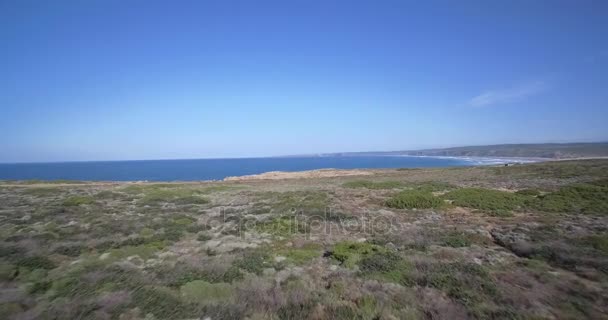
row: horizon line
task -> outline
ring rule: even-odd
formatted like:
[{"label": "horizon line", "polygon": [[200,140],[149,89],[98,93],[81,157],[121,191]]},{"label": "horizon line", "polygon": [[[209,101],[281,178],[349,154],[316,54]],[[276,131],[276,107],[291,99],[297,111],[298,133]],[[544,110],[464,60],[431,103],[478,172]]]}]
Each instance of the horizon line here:
[{"label": "horizon line", "polygon": [[[578,144],[603,144],[608,143],[608,139],[603,141],[581,142],[554,142],[532,143],[508,143],[458,146],[400,150],[368,151],[353,151],[335,152],[315,153],[301,154],[257,156],[227,157],[205,157],[183,158],[167,158],[145,159],[131,159],[93,160],[71,160],[49,161],[33,161],[11,162],[0,162],[0,165],[31,164],[52,164],[75,163],[110,162],[128,162],[161,161],[178,161],[201,160],[222,160],[245,159],[283,158],[304,157],[313,157],[328,156],[344,154],[381,153],[407,152],[426,151],[460,148],[475,147],[509,146],[510,145],[535,145]],[[415,155],[404,155],[407,156],[417,156]],[[522,158],[520,157],[511,157],[514,158]],[[508,157],[500,157],[503,158],[510,158]]]}]

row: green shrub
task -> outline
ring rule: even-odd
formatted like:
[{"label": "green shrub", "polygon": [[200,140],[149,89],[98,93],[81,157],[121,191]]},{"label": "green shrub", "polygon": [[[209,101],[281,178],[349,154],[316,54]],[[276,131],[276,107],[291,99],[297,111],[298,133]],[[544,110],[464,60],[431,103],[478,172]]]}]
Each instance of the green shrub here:
[{"label": "green shrub", "polygon": [[310,319],[313,311],[316,304],[313,301],[307,300],[300,303],[295,303],[291,302],[287,304],[280,307],[277,312],[278,319],[283,320],[301,320]]},{"label": "green shrub", "polygon": [[441,199],[436,197],[432,193],[416,190],[407,190],[399,193],[395,195],[385,202],[388,207],[400,209],[412,209],[416,208],[420,209],[431,208],[437,208],[441,207],[444,203]]},{"label": "green shrub", "polygon": [[40,256],[31,256],[29,257],[25,257],[17,261],[16,265],[20,267],[24,267],[32,270],[37,269],[43,269],[48,270],[53,269],[57,266],[53,262],[46,257]]},{"label": "green shrub", "polygon": [[32,188],[25,188],[23,192],[24,193],[29,195],[42,197],[58,195],[58,194],[62,193],[62,189],[57,187],[34,187]]},{"label": "green shrub", "polygon": [[101,191],[95,194],[95,198],[100,199],[109,199],[114,200],[126,198],[126,197],[124,194],[112,191],[106,190],[105,191]]},{"label": "green shrub", "polygon": [[305,233],[309,230],[307,222],[303,219],[299,219],[295,216],[287,216],[283,217],[275,218],[269,221],[257,222],[253,228],[260,233],[267,233],[276,236],[284,237],[288,237],[300,233]]},{"label": "green shrub", "polygon": [[267,207],[269,207],[271,213],[283,215],[298,212],[309,215],[323,214],[330,203],[328,195],[324,192],[314,191],[291,191],[287,192],[266,192],[257,194],[259,203],[267,203]]},{"label": "green shrub", "polygon": [[344,241],[336,244],[333,248],[331,252],[331,257],[338,261],[343,265],[350,268],[354,267],[359,261],[365,257],[379,252],[382,253],[388,251],[383,247],[365,242],[358,242]]},{"label": "green shrub", "polygon": [[235,266],[242,269],[254,274],[261,275],[264,269],[271,266],[271,258],[269,254],[260,250],[253,250],[245,253],[243,257],[234,263]]},{"label": "green shrub", "polygon": [[542,193],[538,190],[536,189],[524,189],[516,191],[516,194],[520,195],[529,196],[538,196]]},{"label": "green shrub", "polygon": [[321,247],[316,244],[310,244],[300,248],[289,248],[276,251],[276,255],[285,256],[289,262],[296,264],[303,264],[308,262],[312,260],[317,257],[321,257]]},{"label": "green shrub", "polygon": [[52,282],[48,281],[39,281],[30,285],[27,289],[28,293],[33,294],[39,294],[44,293],[50,289],[52,285]]},{"label": "green shrub", "polygon": [[63,205],[66,206],[74,206],[87,205],[95,203],[95,199],[89,196],[72,196],[63,201]]},{"label": "green shrub", "polygon": [[460,262],[454,262],[452,263],[439,263],[427,265],[423,268],[416,268],[420,271],[424,269],[424,273],[417,276],[415,283],[421,286],[426,286],[433,287],[445,292],[449,296],[460,302],[468,308],[472,308],[488,300],[494,300],[498,295],[496,285],[485,268],[476,264]]},{"label": "green shrub", "polygon": [[599,251],[604,254],[608,254],[608,235],[604,234],[600,234],[602,235],[594,235],[583,238],[581,241],[583,244],[591,247]]},{"label": "green shrub", "polygon": [[189,282],[180,287],[180,293],[187,301],[196,302],[207,304],[214,304],[227,302],[233,297],[233,289],[231,285],[226,283],[210,283],[203,280],[195,280],[190,282]]},{"label": "green shrub", "polygon": [[427,182],[423,182],[417,183],[414,185],[414,189],[425,192],[435,192],[455,189],[456,187],[453,185],[448,183],[436,181],[431,181]]},{"label": "green shrub", "polygon": [[70,245],[63,245],[56,248],[53,252],[63,255],[73,257],[78,257],[81,253],[84,248],[82,245],[74,244]]},{"label": "green shrub", "polygon": [[517,210],[525,205],[527,197],[512,193],[496,190],[477,188],[463,188],[461,189],[454,190],[444,195],[444,198],[451,200],[454,205],[458,206],[490,211],[509,210]]},{"label": "green shrub", "polygon": [[10,264],[0,263],[0,280],[2,280],[6,281],[14,279],[18,274],[18,270],[15,266]]},{"label": "green shrub", "polygon": [[492,240],[477,233],[466,232],[458,231],[452,231],[444,234],[442,238],[442,245],[446,246],[458,248],[459,247],[467,247],[473,244],[480,244],[478,245],[488,244],[492,243]]},{"label": "green shrub", "polygon": [[380,252],[376,252],[370,255],[367,255],[362,258],[359,263],[361,274],[367,277],[383,280],[400,284],[409,285],[411,282],[411,265],[408,263],[396,253],[389,251],[384,251]]},{"label": "green shrub", "polygon": [[558,191],[540,196],[532,204],[537,210],[548,212],[577,213],[588,214],[608,214],[608,188],[601,185],[587,184],[577,184],[560,188]]},{"label": "green shrub", "polygon": [[392,189],[404,187],[404,184],[398,181],[383,181],[377,182],[366,180],[357,180],[353,181],[347,182],[343,184],[343,187],[348,188],[356,188],[377,189]]},{"label": "green shrub", "polygon": [[183,301],[180,298],[177,294],[167,288],[163,287],[146,286],[132,292],[133,303],[142,310],[144,314],[151,313],[157,318],[162,319],[174,319],[195,318],[197,316],[194,306]]},{"label": "green shrub", "polygon": [[[144,196],[138,201],[139,204],[148,205],[154,205],[167,202],[167,203],[171,203],[183,205],[192,204],[204,204],[209,203],[209,200],[201,196],[202,192],[201,190],[192,188],[176,187],[172,185],[168,187],[161,185],[146,186],[148,187],[138,188],[134,186],[124,188],[128,192],[139,193],[143,192]],[[126,189],[128,188],[133,188],[132,190]]]},{"label": "green shrub", "polygon": [[197,240],[203,242],[204,242],[212,239],[213,237],[206,233],[200,233],[199,235],[198,233]]}]

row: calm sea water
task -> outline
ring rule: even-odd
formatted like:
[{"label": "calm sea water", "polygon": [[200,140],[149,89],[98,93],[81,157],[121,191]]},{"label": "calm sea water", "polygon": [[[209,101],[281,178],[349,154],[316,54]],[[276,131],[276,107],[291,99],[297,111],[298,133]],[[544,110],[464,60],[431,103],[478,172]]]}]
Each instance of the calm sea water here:
[{"label": "calm sea water", "polygon": [[[0,164],[0,179],[5,180],[37,179],[44,180],[68,179],[73,180],[136,181],[140,180],[159,181],[217,180],[230,176],[256,174],[271,171],[297,171],[328,168],[348,169],[365,168],[418,168],[464,166],[485,163],[478,160],[455,158],[412,157],[401,156],[344,156],[340,157],[296,157],[274,158],[210,159],[184,160],[109,161],[97,162],[30,163],[16,164]],[[490,163],[500,163],[495,161]]]}]

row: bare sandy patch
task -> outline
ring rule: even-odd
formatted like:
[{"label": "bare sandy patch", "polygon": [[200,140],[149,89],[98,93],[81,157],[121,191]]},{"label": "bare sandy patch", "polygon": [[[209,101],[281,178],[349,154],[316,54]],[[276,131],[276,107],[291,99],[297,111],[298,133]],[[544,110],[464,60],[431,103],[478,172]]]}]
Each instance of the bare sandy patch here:
[{"label": "bare sandy patch", "polygon": [[294,172],[273,171],[260,174],[228,177],[223,180],[226,181],[234,181],[257,180],[271,180],[294,179],[320,178],[324,178],[346,176],[363,176],[372,175],[374,172],[363,170],[349,170],[327,169],[321,169],[319,170],[302,171]]}]

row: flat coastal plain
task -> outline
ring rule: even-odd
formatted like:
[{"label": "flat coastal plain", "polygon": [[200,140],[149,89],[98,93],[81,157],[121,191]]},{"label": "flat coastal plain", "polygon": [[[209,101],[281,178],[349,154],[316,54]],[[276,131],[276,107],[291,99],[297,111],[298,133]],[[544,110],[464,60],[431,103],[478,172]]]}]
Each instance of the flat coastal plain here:
[{"label": "flat coastal plain", "polygon": [[463,167],[431,169],[337,170],[307,174],[270,174],[208,182],[135,183],[70,181],[0,181],[0,318],[5,319],[608,319],[608,160],[598,159],[501,166]]}]

